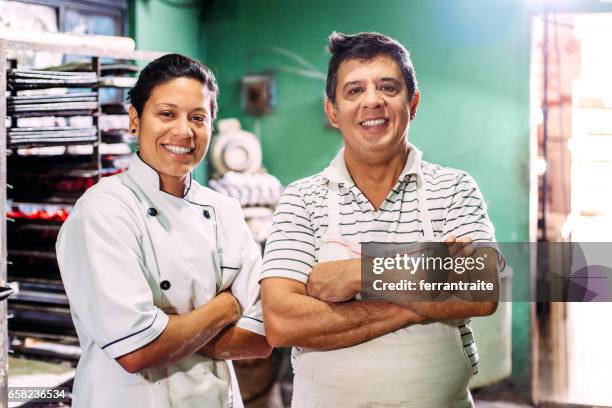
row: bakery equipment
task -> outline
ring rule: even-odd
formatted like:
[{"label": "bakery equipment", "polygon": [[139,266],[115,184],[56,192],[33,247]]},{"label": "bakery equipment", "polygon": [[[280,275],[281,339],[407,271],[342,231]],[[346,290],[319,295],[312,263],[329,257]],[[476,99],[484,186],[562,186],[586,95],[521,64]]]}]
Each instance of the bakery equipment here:
[{"label": "bakery equipment", "polygon": [[222,176],[229,171],[252,174],[259,170],[262,164],[262,152],[260,143],[255,135],[242,129],[239,120],[232,118],[217,121],[218,134],[213,138],[211,149],[211,161],[218,176]]},{"label": "bakery equipment", "polygon": [[213,139],[210,159],[214,169],[213,177],[209,181],[209,187],[223,194],[237,199],[243,208],[246,220],[256,241],[263,245],[271,229],[273,210],[284,188],[278,179],[266,171],[262,166],[262,152],[259,140],[255,135],[242,129],[237,119],[227,119],[219,121],[217,125],[219,132]]}]

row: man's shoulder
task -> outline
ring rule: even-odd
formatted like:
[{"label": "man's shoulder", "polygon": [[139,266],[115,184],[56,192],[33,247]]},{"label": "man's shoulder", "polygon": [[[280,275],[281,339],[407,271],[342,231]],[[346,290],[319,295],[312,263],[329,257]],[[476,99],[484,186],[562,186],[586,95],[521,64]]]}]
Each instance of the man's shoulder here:
[{"label": "man's shoulder", "polygon": [[325,195],[325,191],[327,190],[327,179],[320,173],[294,181],[289,184],[283,192],[283,197],[298,197],[303,199],[307,203]]},{"label": "man's shoulder", "polygon": [[425,161],[421,161],[421,168],[425,181],[431,184],[437,185],[443,183],[447,185],[455,185],[467,180],[473,180],[467,171],[459,169]]},{"label": "man's shoulder", "polygon": [[315,187],[319,187],[323,186],[327,184],[327,179],[324,177],[322,172],[306,177],[297,180],[289,184],[287,187],[292,189],[301,190],[307,189]]}]

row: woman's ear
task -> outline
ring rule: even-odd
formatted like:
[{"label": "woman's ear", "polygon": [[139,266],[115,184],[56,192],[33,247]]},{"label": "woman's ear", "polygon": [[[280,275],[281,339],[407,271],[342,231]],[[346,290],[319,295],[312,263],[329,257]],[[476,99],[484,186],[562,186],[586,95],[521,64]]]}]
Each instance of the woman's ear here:
[{"label": "woman's ear", "polygon": [[129,129],[132,134],[136,136],[138,135],[139,127],[139,118],[138,113],[133,105],[130,105],[129,110],[128,108],[129,120]]}]

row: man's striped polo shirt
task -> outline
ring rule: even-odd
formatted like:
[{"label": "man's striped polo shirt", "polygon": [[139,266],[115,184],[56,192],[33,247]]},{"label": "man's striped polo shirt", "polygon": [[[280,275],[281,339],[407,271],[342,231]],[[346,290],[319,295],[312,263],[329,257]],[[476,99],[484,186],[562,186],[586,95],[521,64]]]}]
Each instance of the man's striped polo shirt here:
[{"label": "man's striped polo shirt", "polygon": [[[346,167],[342,148],[324,172],[294,182],[286,188],[275,211],[273,229],[266,242],[261,279],[272,277],[285,277],[307,283],[308,275],[317,261],[322,239],[328,227],[328,179],[325,175],[332,171],[345,181],[339,189],[339,227],[343,237],[357,243],[411,243],[423,240],[424,235],[418,212],[416,173],[419,167],[426,185],[427,205],[435,234],[443,240],[452,235],[458,238],[469,237],[475,242],[495,242],[494,229],[488,217],[486,205],[479,189],[473,178],[463,171],[434,164],[420,160],[420,153],[412,144],[406,164],[396,184],[377,211],[355,184]],[[478,362],[478,356],[469,324],[460,328],[464,346],[476,373]]]}]

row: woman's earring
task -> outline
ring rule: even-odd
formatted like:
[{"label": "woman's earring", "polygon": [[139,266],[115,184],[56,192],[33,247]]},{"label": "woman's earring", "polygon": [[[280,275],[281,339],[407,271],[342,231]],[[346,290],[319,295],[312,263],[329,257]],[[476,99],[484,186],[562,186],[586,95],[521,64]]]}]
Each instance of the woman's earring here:
[{"label": "woman's earring", "polygon": [[134,128],[132,128],[131,131],[132,134],[135,134],[136,133],[136,129]]}]

